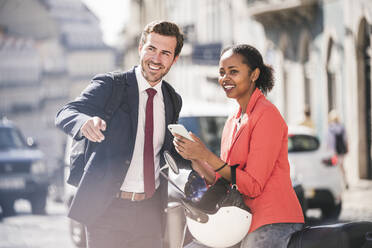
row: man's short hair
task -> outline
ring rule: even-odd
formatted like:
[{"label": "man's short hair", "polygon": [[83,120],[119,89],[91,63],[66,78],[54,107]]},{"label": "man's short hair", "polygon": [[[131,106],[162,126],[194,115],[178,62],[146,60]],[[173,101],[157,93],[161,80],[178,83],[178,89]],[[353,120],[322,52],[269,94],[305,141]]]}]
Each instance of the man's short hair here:
[{"label": "man's short hair", "polygon": [[140,45],[142,45],[146,43],[148,35],[153,32],[162,35],[167,36],[171,36],[176,37],[177,43],[175,50],[175,57],[179,55],[181,51],[183,46],[184,36],[177,25],[174,23],[166,21],[153,21],[146,25],[141,35],[140,41]]}]

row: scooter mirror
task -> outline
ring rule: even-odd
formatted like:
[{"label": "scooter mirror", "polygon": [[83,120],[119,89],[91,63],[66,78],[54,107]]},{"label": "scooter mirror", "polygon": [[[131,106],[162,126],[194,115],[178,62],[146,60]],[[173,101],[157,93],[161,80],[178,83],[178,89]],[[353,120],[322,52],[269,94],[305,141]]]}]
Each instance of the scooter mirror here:
[{"label": "scooter mirror", "polygon": [[170,167],[174,174],[175,173],[177,175],[179,174],[179,170],[177,165],[174,159],[170,154],[168,151],[164,151],[164,154],[163,154],[166,164],[160,169],[160,173],[164,178],[168,180],[168,182],[172,184],[182,195],[184,197],[185,197],[185,193],[180,189],[174,181],[169,178],[167,174],[162,171]]},{"label": "scooter mirror", "polygon": [[165,150],[163,155],[166,163],[170,168],[171,168],[174,173],[178,175],[179,173],[179,169],[174,159],[171,155],[170,152],[166,151]]}]

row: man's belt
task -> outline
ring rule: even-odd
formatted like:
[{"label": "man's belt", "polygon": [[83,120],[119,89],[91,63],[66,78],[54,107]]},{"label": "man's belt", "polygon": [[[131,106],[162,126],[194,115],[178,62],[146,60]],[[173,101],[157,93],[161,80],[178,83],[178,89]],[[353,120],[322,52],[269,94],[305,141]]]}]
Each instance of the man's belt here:
[{"label": "man's belt", "polygon": [[128,192],[124,191],[121,191],[117,193],[116,197],[122,199],[128,199],[132,201],[141,201],[146,199],[146,197],[145,193]]}]

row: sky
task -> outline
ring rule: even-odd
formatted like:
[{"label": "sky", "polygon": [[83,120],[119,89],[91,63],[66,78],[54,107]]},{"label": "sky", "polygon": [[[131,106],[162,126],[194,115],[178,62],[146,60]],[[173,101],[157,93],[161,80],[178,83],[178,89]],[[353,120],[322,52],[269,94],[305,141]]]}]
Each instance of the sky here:
[{"label": "sky", "polygon": [[118,35],[129,17],[129,4],[130,6],[129,0],[103,0],[105,1],[97,0],[82,0],[97,16],[101,22],[101,28],[103,32],[105,42],[110,45],[114,45],[117,41]]}]

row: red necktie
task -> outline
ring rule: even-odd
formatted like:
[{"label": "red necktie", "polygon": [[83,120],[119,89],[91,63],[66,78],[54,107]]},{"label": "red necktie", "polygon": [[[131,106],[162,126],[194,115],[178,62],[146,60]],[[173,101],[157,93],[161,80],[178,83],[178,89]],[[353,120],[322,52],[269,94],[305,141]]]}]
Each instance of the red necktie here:
[{"label": "red necktie", "polygon": [[154,159],[153,136],[153,99],[157,91],[149,87],[146,91],[148,95],[148,98],[146,106],[145,130],[144,154],[144,187],[146,198],[150,197],[154,194],[155,190],[155,186],[154,163]]}]

